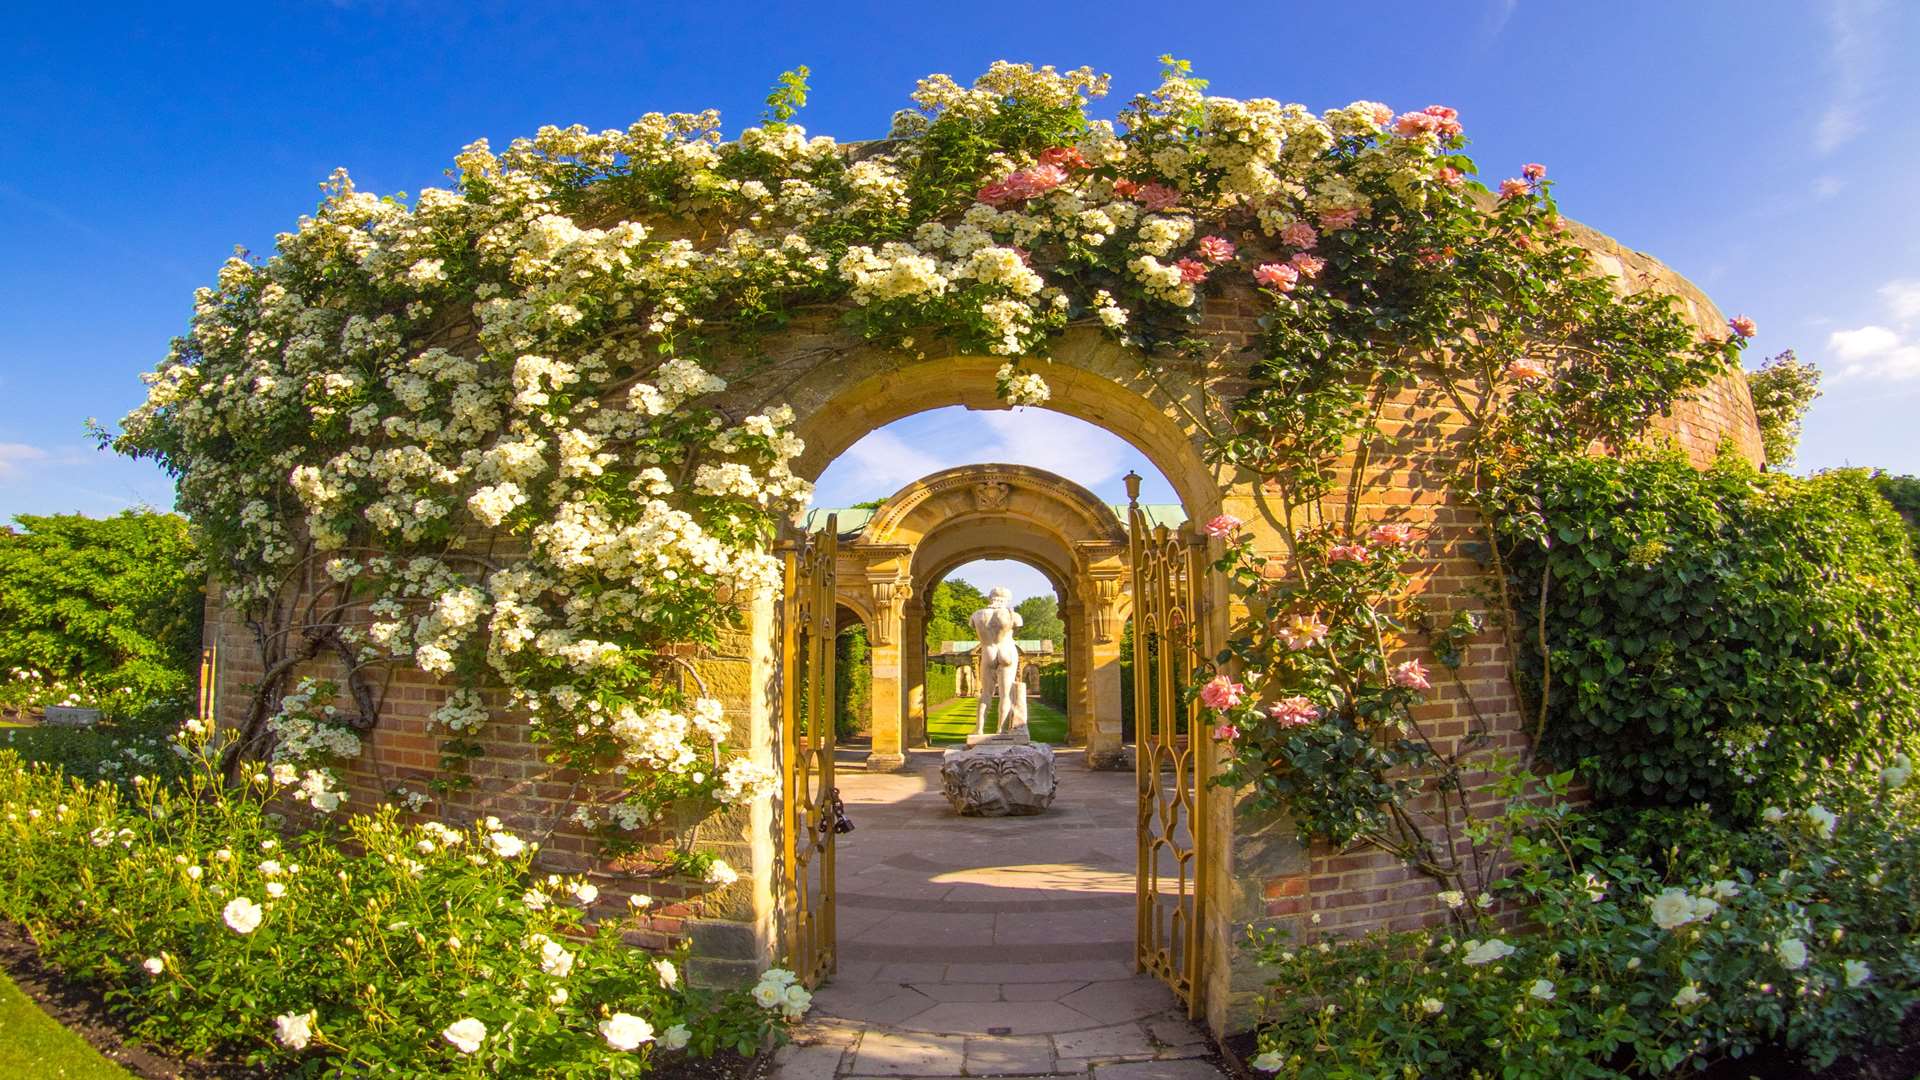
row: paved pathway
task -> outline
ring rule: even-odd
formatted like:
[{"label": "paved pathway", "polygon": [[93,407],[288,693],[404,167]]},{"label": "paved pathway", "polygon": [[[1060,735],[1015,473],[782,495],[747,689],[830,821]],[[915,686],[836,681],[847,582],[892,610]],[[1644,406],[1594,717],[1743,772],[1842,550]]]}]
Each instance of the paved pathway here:
[{"label": "paved pathway", "polygon": [[1209,1041],[1159,982],[1133,973],[1135,801],[1132,773],[1086,772],[1076,751],[1060,753],[1060,792],[1050,812],[1034,818],[974,819],[953,816],[939,792],[938,752],[920,751],[904,774],[864,773],[857,753],[843,754],[839,784],[856,831],[839,839],[839,971],[818,993],[811,1015],[776,1057],[775,1080],[830,1080],[837,1077],[1084,1076],[1097,1080],[1219,1080]]}]

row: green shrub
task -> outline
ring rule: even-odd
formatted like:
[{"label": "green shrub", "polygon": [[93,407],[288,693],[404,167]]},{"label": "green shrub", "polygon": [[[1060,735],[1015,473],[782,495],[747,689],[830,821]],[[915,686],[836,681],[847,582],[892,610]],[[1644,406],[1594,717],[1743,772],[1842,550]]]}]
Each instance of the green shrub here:
[{"label": "green shrub", "polygon": [[1820,394],[1821,373],[1813,364],[1800,362],[1793,350],[1789,349],[1768,359],[1757,369],[1745,375],[1762,440],[1765,459],[1770,466],[1787,466],[1794,460],[1801,434],[1804,416]]},{"label": "green shrub", "polygon": [[926,666],[925,678],[926,696],[926,710],[930,713],[958,696],[958,668],[954,665],[930,661]]},{"label": "green shrub", "polygon": [[[1826,1066],[1840,1056],[1897,1039],[1902,1018],[1920,997],[1920,810],[1908,792],[1832,791],[1828,807],[1802,803],[1745,832],[1717,823],[1706,810],[1636,812],[1635,838],[1614,837],[1561,801],[1570,773],[1552,778],[1544,808],[1517,801],[1490,831],[1511,846],[1515,870],[1486,901],[1455,895],[1457,919],[1444,930],[1303,945],[1271,935],[1258,944],[1263,961],[1276,966],[1256,1066],[1303,1078],[1499,1076],[1506,1079],[1675,1075],[1731,1057]],[[1521,926],[1492,916],[1517,900]],[[1893,777],[1904,784],[1910,764]]]},{"label": "green shrub", "polygon": [[855,626],[838,634],[835,641],[836,653],[835,736],[839,739],[850,738],[868,726],[871,710],[872,659],[865,626]]},{"label": "green shrub", "polygon": [[200,647],[204,578],[183,519],[175,515],[132,511],[100,520],[77,515],[16,517],[24,531],[0,535],[0,692],[0,704],[83,703],[137,710],[152,702],[184,703],[190,696]]},{"label": "green shrub", "polygon": [[[1546,458],[1529,477],[1546,545],[1509,527],[1525,696],[1537,703],[1544,684],[1548,701],[1542,750],[1554,760],[1577,768],[1601,800],[1636,805],[1706,802],[1750,815],[1768,802],[1786,802],[1807,791],[1828,768],[1845,771],[1896,748],[1912,748],[1920,719],[1920,578],[1900,521],[1861,471],[1830,472],[1808,479],[1758,472],[1731,457],[1698,472],[1676,453],[1621,458]],[[1542,573],[1547,575],[1544,625],[1550,664],[1543,668],[1538,634]]]},{"label": "green shrub", "polygon": [[[0,917],[26,927],[50,963],[100,988],[139,1039],[180,1054],[240,1058],[257,1067],[300,1075],[631,1077],[651,1071],[663,1050],[750,1052],[808,1004],[786,973],[770,973],[754,994],[692,991],[669,962],[621,942],[626,917],[589,922],[582,911],[597,895],[583,879],[533,875],[528,864],[535,850],[490,820],[467,829],[402,824],[391,807],[288,837],[267,807],[284,778],[258,773],[237,790],[222,786],[207,739],[180,741],[196,766],[182,784],[88,784],[0,751]],[[456,1040],[485,1029],[469,1053]]]}]

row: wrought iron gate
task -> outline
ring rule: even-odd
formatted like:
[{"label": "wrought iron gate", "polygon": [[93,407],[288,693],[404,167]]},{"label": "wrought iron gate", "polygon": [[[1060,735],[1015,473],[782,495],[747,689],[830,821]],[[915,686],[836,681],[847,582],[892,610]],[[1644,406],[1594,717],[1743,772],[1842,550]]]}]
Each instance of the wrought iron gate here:
[{"label": "wrought iron gate", "polygon": [[835,801],[834,744],[836,520],[830,516],[819,533],[792,535],[781,544],[784,567],[780,699],[782,754],[782,903],[784,907],[786,962],[806,987],[813,988],[836,969],[834,878]]},{"label": "wrought iron gate", "polygon": [[1204,588],[1210,568],[1205,544],[1188,523],[1173,529],[1151,525],[1138,502],[1138,478],[1129,476],[1129,538],[1133,623],[1133,685],[1138,793],[1138,826],[1136,966],[1164,980],[1186,1004],[1190,1015],[1199,1015],[1205,955],[1203,917],[1206,902],[1207,796],[1211,749],[1198,703],[1188,691],[1196,669],[1211,662],[1206,633]]}]

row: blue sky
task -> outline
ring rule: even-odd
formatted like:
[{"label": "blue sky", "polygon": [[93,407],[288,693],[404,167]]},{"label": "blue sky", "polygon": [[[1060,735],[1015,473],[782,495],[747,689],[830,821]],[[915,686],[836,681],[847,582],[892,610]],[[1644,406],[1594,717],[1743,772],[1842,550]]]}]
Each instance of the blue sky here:
[{"label": "blue sky", "polygon": [[[43,5],[12,15],[0,51],[0,238],[0,515],[170,504],[170,484],[153,468],[96,454],[82,430],[87,416],[113,422],[141,397],[139,378],[184,327],[192,295],[237,243],[260,252],[318,198],[317,183],[342,164],[370,191],[412,191],[439,182],[456,149],[483,134],[498,143],[547,123],[621,126],[644,111],[720,107],[734,129],[755,119],[767,87],[782,69],[809,64],[815,93],[802,122],[846,140],[881,134],[919,76],[939,70],[966,81],[997,57],[1111,71],[1118,97],[1152,86],[1161,52],[1188,57],[1219,93],[1298,100],[1318,110],[1366,97],[1407,109],[1440,102],[1458,107],[1484,172],[1496,179],[1535,159],[1549,165],[1564,211],[1662,259],[1761,327],[1751,359],[1790,347],[1827,369],[1827,392],[1809,419],[1800,468],[1863,464],[1920,474],[1912,417],[1920,402],[1920,222],[1910,195],[1919,166],[1920,5],[1883,1],[1550,4],[1529,0],[1399,3],[1032,4],[1015,8],[882,4],[341,3]],[[939,464],[954,464],[953,448],[1009,439],[981,418],[928,414],[884,433]],[[1081,480],[1112,499],[1120,472],[1105,462]],[[895,486],[856,477],[847,489],[885,494]]]}]

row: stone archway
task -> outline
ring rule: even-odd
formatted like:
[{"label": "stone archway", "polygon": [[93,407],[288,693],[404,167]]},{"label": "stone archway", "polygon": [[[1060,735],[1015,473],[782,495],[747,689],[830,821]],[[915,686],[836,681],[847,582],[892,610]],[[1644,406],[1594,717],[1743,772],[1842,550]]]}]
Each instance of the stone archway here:
[{"label": "stone archway", "polygon": [[973,559],[1003,557],[1027,562],[1047,577],[1062,600],[1069,691],[1065,704],[1071,741],[1086,747],[1089,767],[1110,767],[1120,760],[1120,629],[1126,617],[1126,534],[1116,510],[1073,481],[1045,470],[1020,465],[980,464],[944,470],[910,483],[861,519],[850,516],[865,511],[814,511],[816,524],[829,512],[858,525],[842,529],[838,574],[842,605],[869,613],[873,668],[872,711],[873,749],[868,768],[898,768],[904,763],[904,749],[926,741],[925,661],[924,638],[927,601],[933,586],[958,566]]}]

